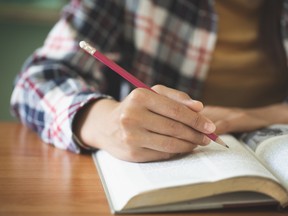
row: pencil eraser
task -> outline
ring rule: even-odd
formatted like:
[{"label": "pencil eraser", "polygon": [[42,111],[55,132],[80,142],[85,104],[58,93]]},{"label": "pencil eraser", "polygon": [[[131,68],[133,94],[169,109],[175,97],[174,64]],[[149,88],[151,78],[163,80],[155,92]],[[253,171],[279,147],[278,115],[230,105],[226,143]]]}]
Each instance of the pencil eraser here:
[{"label": "pencil eraser", "polygon": [[81,41],[80,40],[79,45],[83,50],[86,44],[86,42],[85,41]]}]

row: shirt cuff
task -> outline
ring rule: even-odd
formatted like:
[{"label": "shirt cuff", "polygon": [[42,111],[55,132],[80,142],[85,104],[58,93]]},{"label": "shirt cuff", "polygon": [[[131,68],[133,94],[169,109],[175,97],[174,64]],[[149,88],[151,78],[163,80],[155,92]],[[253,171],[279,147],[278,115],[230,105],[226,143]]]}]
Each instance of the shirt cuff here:
[{"label": "shirt cuff", "polygon": [[90,146],[89,146],[85,144],[75,135],[74,131],[75,121],[75,116],[77,119],[77,113],[81,112],[83,109],[84,108],[91,103],[102,99],[114,99],[113,97],[106,95],[102,95],[99,97],[95,98],[91,100],[86,101],[76,112],[73,117],[71,125],[72,137],[72,139],[74,143],[79,148],[81,153],[89,153],[97,151],[98,149],[94,147]]},{"label": "shirt cuff", "polygon": [[94,152],[98,150],[99,149],[89,146],[88,146],[81,142],[79,138],[78,140],[78,138],[73,132],[72,137],[72,138],[76,145],[77,144],[80,148],[82,153],[83,152]]}]

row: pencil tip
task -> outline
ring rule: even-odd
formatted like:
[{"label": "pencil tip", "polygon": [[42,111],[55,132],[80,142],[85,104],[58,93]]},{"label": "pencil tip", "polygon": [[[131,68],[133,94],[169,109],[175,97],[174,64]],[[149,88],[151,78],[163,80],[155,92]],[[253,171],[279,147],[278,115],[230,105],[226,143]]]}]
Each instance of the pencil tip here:
[{"label": "pencil tip", "polygon": [[223,140],[218,137],[215,141],[217,143],[227,148],[229,148],[229,147]]}]

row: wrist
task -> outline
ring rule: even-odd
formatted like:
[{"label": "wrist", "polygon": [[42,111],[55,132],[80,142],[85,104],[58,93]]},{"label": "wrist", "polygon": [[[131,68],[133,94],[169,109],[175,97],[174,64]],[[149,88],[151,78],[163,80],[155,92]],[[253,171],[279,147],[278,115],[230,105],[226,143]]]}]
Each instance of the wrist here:
[{"label": "wrist", "polygon": [[90,110],[93,104],[97,102],[97,100],[93,101],[92,101],[86,104],[80,109],[76,113],[72,123],[72,127],[73,137],[74,141],[81,147],[88,150],[92,150],[93,148],[93,147],[87,144],[86,144],[84,140],[87,140],[83,137],[83,133],[81,129],[82,129],[84,124],[85,124],[85,120],[87,117],[88,113]]},{"label": "wrist", "polygon": [[73,132],[75,140],[79,143],[79,145],[86,149],[98,149],[100,146],[98,142],[97,141],[97,133],[100,129],[100,128],[104,126],[105,122],[103,118],[109,109],[108,110],[107,104],[116,103],[116,101],[115,101],[110,98],[103,98],[91,102],[87,104],[78,111],[73,121]]}]

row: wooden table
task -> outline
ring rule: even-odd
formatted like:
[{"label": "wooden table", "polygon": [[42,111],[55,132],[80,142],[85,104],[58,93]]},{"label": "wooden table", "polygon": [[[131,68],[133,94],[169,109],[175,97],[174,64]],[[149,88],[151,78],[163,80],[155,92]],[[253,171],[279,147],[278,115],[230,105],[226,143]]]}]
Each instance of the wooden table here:
[{"label": "wooden table", "polygon": [[[72,216],[99,215],[104,216],[111,215],[106,198],[95,167],[90,155],[78,155],[52,147],[52,146],[42,143],[35,133],[23,126],[17,123],[0,123],[0,216],[21,215],[37,216],[42,215],[59,215],[63,216],[67,215]],[[263,207],[261,208],[206,211],[202,211],[185,213],[169,214],[171,216],[175,215],[214,216],[226,215],[233,216],[252,215],[271,216],[276,215],[281,216],[288,215],[288,213],[275,211],[272,207]],[[158,216],[168,215],[166,214],[154,214]]]}]

